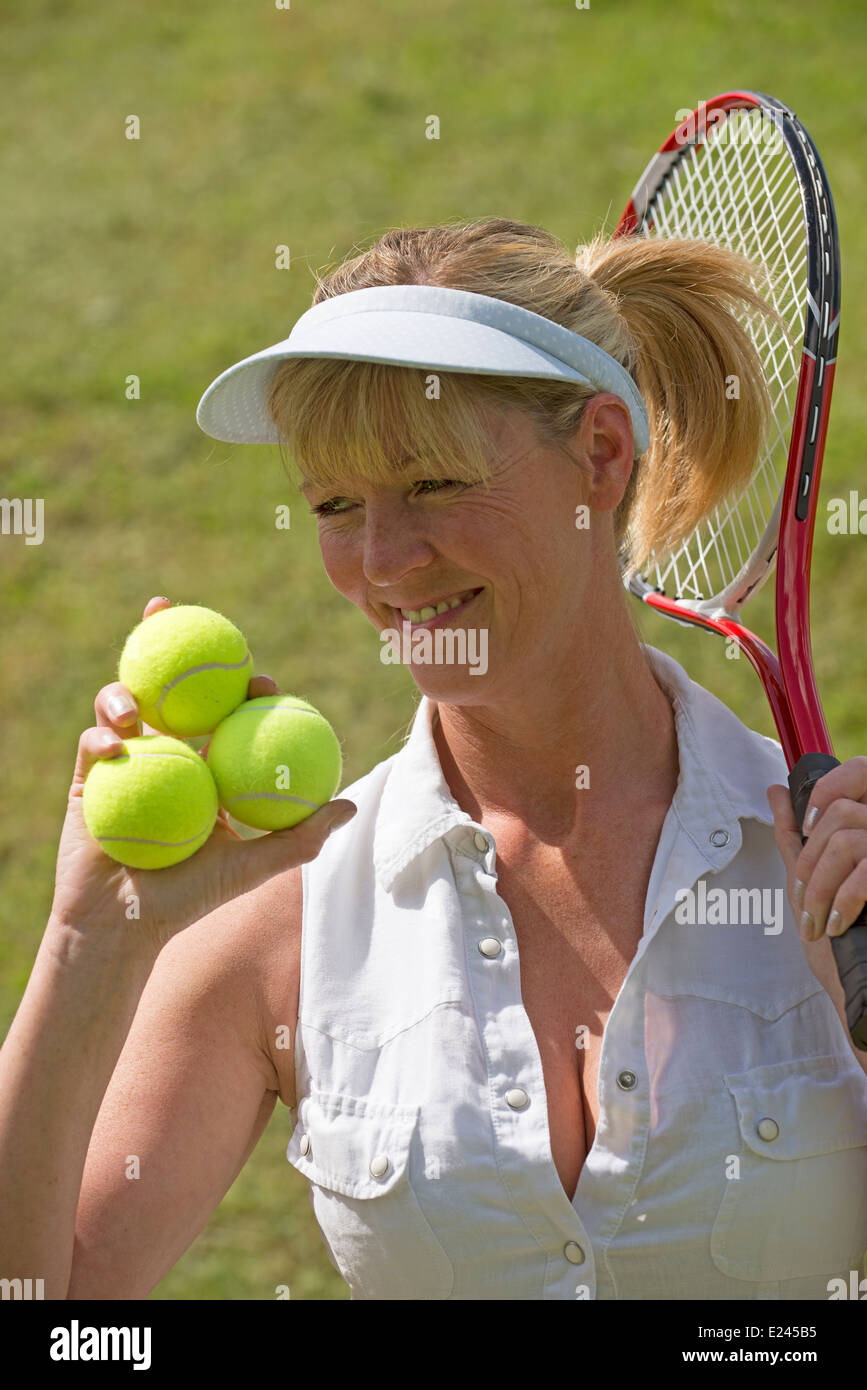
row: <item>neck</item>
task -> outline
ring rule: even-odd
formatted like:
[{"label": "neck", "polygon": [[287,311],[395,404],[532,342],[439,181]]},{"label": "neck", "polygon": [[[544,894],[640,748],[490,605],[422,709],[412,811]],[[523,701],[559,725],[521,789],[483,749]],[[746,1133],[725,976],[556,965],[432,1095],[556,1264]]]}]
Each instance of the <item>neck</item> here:
[{"label": "neck", "polygon": [[669,806],[678,781],[678,755],[674,713],[668,697],[657,683],[625,613],[622,622],[606,628],[605,641],[586,640],[570,652],[566,676],[536,680],[509,699],[485,705],[439,705],[433,732],[444,776],[460,807],[481,824],[519,826],[544,843],[562,843],[574,836],[586,837],[596,828],[648,806]]}]

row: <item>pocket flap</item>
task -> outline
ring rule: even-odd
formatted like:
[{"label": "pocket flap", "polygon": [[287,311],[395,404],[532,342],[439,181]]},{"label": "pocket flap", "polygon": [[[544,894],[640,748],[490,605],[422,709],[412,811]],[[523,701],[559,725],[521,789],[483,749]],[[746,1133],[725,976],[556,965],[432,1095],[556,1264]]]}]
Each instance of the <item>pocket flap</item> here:
[{"label": "pocket flap", "polygon": [[788,1160],[820,1155],[867,1144],[867,1077],[845,1058],[838,1056],[820,1056],[759,1067],[743,1073],[725,1076],[725,1081],[736,1103],[740,1128],[744,1141],[753,1152],[765,1158]]},{"label": "pocket flap", "polygon": [[406,1170],[412,1136],[418,1120],[419,1108],[390,1106],[350,1096],[314,1091],[299,1101],[297,1122],[287,1149],[288,1161],[313,1183],[352,1198],[372,1198],[390,1191],[400,1180]]}]

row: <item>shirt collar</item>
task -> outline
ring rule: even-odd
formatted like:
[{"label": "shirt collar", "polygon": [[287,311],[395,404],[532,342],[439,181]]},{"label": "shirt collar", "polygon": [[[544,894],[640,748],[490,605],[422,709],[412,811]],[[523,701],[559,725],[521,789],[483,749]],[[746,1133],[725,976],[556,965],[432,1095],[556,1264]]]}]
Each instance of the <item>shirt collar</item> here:
[{"label": "shirt collar", "polygon": [[[718,698],[692,680],[676,660],[648,644],[640,644],[660,684],[668,693],[674,709],[679,758],[679,776],[672,807],[683,830],[712,870],[719,870],[741,846],[740,818],[748,816],[770,826],[774,821],[765,793],[771,782],[786,782],[787,769],[779,743],[746,727]],[[386,891],[390,891],[397,875],[432,843],[457,825],[477,826],[475,821],[455,802],[440,766],[433,730],[438,705],[428,697],[422,696],[405,744],[393,758],[383,788],[376,820],[373,854],[375,872]]]}]

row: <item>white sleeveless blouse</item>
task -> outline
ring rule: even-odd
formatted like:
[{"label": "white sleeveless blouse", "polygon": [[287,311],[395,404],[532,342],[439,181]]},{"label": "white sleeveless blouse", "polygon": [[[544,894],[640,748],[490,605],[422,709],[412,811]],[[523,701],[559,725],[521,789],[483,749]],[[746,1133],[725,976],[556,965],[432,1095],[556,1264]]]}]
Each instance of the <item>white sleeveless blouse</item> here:
[{"label": "white sleeveless blouse", "polygon": [[775,844],[765,788],[787,780],[780,745],[750,730],[666,654],[643,648],[674,706],[680,761],[679,784],[663,826],[649,883],[642,938],[605,1026],[599,1072],[599,1123],[571,1203],[552,1160],[540,1053],[522,1001],[516,935],[508,907],[497,893],[496,847],[492,835],[457,806],[442,774],[433,737],[436,704],[424,696],[402,749],[342,792],[359,811],[303,869],[302,963],[295,1054],[298,1106],[287,1158],[309,1181],[313,1209],[336,1267],[357,1300],[708,1299],[828,1299],[828,1281],[861,1270],[867,1242],[867,1085],[832,1001],[808,966],[785,893],[785,868]]}]

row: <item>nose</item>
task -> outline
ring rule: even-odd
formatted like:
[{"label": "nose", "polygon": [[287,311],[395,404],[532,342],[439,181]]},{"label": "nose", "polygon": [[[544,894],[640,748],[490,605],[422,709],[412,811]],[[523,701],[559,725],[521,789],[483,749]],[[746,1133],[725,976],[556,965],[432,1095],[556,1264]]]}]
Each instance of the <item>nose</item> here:
[{"label": "nose", "polygon": [[412,569],[427,566],[436,553],[428,533],[428,526],[418,510],[403,505],[395,498],[385,502],[369,500],[365,508],[363,546],[363,566],[366,579],[373,585],[391,587]]}]

